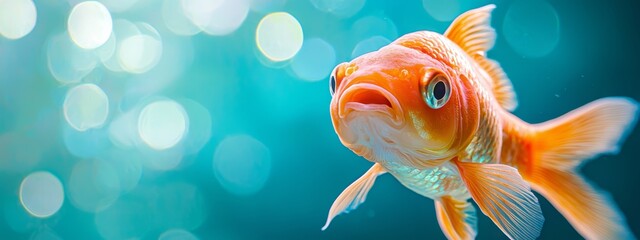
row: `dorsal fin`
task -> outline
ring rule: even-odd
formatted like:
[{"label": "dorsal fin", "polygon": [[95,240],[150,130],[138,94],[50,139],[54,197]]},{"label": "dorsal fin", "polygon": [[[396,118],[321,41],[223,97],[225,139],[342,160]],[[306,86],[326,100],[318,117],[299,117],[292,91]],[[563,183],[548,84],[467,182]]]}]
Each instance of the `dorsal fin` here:
[{"label": "dorsal fin", "polygon": [[491,85],[494,95],[501,106],[509,111],[513,111],[517,106],[517,99],[511,83],[498,63],[490,59],[486,59],[486,52],[494,46],[496,36],[495,31],[490,25],[491,13],[495,6],[491,4],[483,7],[471,10],[464,13],[456,18],[447,30],[444,35],[446,37],[456,44],[477,62],[480,67],[486,71],[491,79]]},{"label": "dorsal fin", "polygon": [[495,5],[491,4],[483,7],[467,11],[456,18],[449,27],[444,34],[444,36],[451,40],[471,56],[477,54],[483,55],[494,46],[496,33],[494,29],[490,26],[491,12],[495,7]]},{"label": "dorsal fin", "polygon": [[498,102],[503,108],[509,111],[514,111],[518,104],[517,98],[511,82],[508,78],[506,74],[497,62],[478,54],[474,56],[474,59],[478,64],[481,68],[485,70],[491,79],[492,91]]}]

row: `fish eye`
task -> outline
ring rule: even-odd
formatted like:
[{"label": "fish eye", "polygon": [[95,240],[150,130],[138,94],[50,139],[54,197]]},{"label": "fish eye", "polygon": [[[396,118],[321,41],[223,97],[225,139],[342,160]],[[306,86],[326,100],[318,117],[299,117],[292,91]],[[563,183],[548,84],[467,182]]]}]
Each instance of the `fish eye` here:
[{"label": "fish eye", "polygon": [[332,96],[333,96],[335,92],[336,82],[335,75],[333,74],[331,74],[330,79],[330,92]]},{"label": "fish eye", "polygon": [[332,97],[334,95],[336,88],[336,80],[337,82],[336,76],[337,70],[339,66],[338,64],[333,70],[330,76],[329,83],[329,89]]},{"label": "fish eye", "polygon": [[441,72],[436,74],[427,74],[422,82],[421,90],[423,98],[426,104],[433,109],[438,109],[445,105],[448,101],[450,97],[451,91],[450,85],[448,80]]}]

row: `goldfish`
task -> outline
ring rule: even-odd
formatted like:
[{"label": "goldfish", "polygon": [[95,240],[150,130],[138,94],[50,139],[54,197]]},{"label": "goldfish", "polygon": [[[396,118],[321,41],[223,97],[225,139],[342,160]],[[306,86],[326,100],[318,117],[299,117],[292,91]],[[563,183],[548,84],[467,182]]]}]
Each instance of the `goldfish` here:
[{"label": "goldfish", "polygon": [[535,124],[525,122],[512,113],[518,104],[513,86],[499,63],[487,57],[487,52],[495,45],[496,31],[490,26],[491,12],[496,6],[492,4],[465,12],[456,18],[443,34],[429,31],[420,31],[407,34],[380,49],[336,66],[329,79],[331,96],[330,113],[334,129],[342,144],[358,155],[373,163],[372,167],[342,192],[333,203],[329,211],[324,231],[338,214],[353,210],[364,202],[377,177],[388,173],[413,192],[434,200],[437,220],[447,239],[474,239],[477,235],[477,211],[472,202],[510,239],[535,239],[540,235],[544,220],[538,199],[531,191],[536,191],[549,201],[568,221],[580,235],[588,239],[611,239],[634,238],[623,215],[605,192],[596,189],[583,178],[578,171],[581,165],[601,154],[614,154],[619,151],[626,134],[635,124],[638,113],[638,102],[625,97],[613,97],[601,98],[549,121]]}]

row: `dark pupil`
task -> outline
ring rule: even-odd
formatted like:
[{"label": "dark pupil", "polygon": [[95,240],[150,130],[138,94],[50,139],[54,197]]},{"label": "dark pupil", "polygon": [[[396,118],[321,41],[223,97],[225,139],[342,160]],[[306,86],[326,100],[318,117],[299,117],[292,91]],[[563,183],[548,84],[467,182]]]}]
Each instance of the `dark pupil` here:
[{"label": "dark pupil", "polygon": [[433,95],[437,101],[441,99],[445,96],[446,90],[446,88],[444,82],[437,82],[433,90]]},{"label": "dark pupil", "polygon": [[330,83],[331,91],[334,92],[335,92],[335,77],[333,76],[332,75],[330,79]]}]

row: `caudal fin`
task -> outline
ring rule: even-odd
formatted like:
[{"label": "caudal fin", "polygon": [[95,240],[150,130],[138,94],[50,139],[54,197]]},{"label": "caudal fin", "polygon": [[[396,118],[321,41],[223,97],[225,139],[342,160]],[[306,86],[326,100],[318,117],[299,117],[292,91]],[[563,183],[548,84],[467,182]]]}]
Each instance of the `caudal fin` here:
[{"label": "caudal fin", "polygon": [[533,189],[540,193],[552,203],[581,235],[587,239],[623,239],[634,238],[624,218],[614,203],[605,192],[595,189],[576,172],[576,167],[585,161],[603,153],[616,153],[627,132],[635,125],[638,107],[635,101],[624,98],[606,98],[597,100],[553,120],[535,126],[536,132],[531,140],[530,159],[520,169],[524,179],[531,183]]}]

